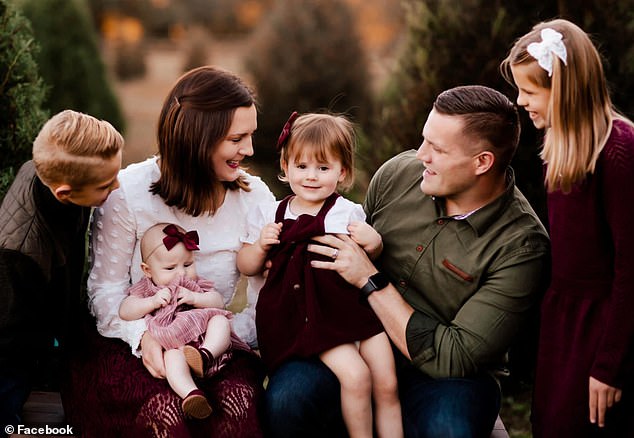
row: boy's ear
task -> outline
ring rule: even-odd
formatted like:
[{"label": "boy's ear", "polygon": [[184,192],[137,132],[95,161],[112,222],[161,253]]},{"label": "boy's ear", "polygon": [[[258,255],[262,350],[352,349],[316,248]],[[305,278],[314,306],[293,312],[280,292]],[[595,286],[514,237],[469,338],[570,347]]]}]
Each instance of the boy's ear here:
[{"label": "boy's ear", "polygon": [[346,176],[346,169],[343,169],[342,167],[338,181],[339,183],[343,182]]},{"label": "boy's ear", "polygon": [[52,192],[58,200],[64,203],[68,202],[72,191],[71,185],[64,183],[58,185],[51,187]]},{"label": "boy's ear", "polygon": [[141,263],[141,268],[145,277],[150,278],[151,280],[151,276],[150,267],[144,262]]}]

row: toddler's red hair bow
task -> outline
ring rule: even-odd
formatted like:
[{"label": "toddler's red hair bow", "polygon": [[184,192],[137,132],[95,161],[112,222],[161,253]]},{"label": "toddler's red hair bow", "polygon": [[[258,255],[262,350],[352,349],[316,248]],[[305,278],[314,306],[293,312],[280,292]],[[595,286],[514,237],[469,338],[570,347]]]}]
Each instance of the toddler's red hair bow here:
[{"label": "toddler's red hair bow", "polygon": [[286,122],[280,135],[277,142],[277,151],[280,151],[287,141],[290,135],[292,126],[294,122],[299,116],[298,112],[294,111]]}]

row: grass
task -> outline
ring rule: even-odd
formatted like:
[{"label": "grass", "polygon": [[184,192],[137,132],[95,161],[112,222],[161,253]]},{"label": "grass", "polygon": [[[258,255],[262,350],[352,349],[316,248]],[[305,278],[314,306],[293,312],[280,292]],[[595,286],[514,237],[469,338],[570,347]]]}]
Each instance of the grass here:
[{"label": "grass", "polygon": [[503,392],[500,416],[509,434],[510,438],[532,438],[530,423],[530,412],[532,387],[527,384],[521,384],[514,388],[503,388]]}]

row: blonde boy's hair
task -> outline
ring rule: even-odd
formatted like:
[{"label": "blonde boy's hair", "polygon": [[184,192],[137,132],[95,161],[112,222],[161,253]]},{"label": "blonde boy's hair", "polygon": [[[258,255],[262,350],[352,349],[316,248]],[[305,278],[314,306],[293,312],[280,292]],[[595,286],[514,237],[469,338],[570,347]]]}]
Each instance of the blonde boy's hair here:
[{"label": "blonde boy's hair", "polygon": [[[582,180],[589,174],[594,172],[598,159],[611,131],[613,119],[625,119],[614,110],[609,94],[600,55],[590,38],[582,29],[567,20],[557,19],[538,24],[527,34],[516,41],[507,57],[500,66],[502,74],[509,83],[513,84],[511,67],[520,64],[534,63],[532,82],[540,87],[550,89],[549,121],[541,154],[542,158],[547,165],[545,183],[548,191],[561,190],[569,193],[573,184]],[[527,48],[530,43],[541,41],[541,29],[550,28],[560,33],[567,52],[567,62],[565,66],[556,56],[551,78],[544,69],[539,67],[536,60],[528,53]]]},{"label": "blonde boy's hair", "polygon": [[64,110],[54,116],[45,123],[33,143],[33,160],[39,177],[45,184],[60,183],[66,183],[75,188],[95,182],[94,170],[106,160],[110,159],[120,152],[124,144],[124,140],[120,133],[107,121],[97,119],[89,115],[71,110]]},{"label": "blonde boy's hair", "polygon": [[[289,139],[281,150],[280,163],[292,164],[289,159],[300,159],[304,154],[322,161],[326,161],[328,156],[341,160],[342,167],[346,173],[343,181],[339,184],[339,188],[343,190],[350,188],[354,181],[354,161],[356,138],[353,125],[346,117],[339,115],[310,113],[302,115],[296,119],[292,126]],[[279,180],[286,181],[286,175],[281,175]]]}]

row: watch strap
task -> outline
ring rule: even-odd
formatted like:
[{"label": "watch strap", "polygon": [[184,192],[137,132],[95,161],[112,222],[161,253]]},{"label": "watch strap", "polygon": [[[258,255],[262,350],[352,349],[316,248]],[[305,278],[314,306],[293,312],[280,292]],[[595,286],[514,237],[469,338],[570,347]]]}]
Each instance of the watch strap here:
[{"label": "watch strap", "polygon": [[367,283],[360,289],[362,297],[367,300],[370,294],[378,290],[385,288],[389,283],[389,279],[382,272],[377,272],[377,273],[369,277]]}]

